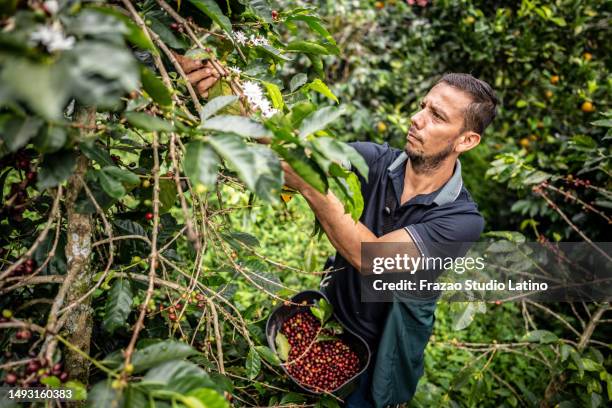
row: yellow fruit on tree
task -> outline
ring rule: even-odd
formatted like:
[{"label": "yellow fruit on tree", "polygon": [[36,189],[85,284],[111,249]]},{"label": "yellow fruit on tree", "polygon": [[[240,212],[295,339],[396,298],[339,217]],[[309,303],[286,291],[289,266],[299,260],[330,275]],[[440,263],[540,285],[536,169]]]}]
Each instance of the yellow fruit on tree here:
[{"label": "yellow fruit on tree", "polygon": [[596,109],[594,105],[589,101],[585,101],[581,106],[581,110],[586,113],[594,112]]},{"label": "yellow fruit on tree", "polygon": [[552,76],[551,76],[550,80],[551,84],[555,85],[556,84],[560,81],[560,77],[558,75],[554,75]]},{"label": "yellow fruit on tree", "polygon": [[376,1],[374,5],[375,5],[375,8],[380,9],[384,8],[385,4],[381,1]]},{"label": "yellow fruit on tree", "polygon": [[588,52],[585,52],[583,55],[583,56],[586,61],[590,61],[592,58],[592,54]]},{"label": "yellow fruit on tree", "polygon": [[207,190],[206,186],[204,184],[200,183],[198,183],[195,187],[195,189],[196,193],[201,194],[205,193]]},{"label": "yellow fruit on tree", "polygon": [[553,93],[551,90],[547,90],[546,92],[545,90],[545,95],[548,99],[552,98],[554,94]]},{"label": "yellow fruit on tree", "polygon": [[537,139],[537,135],[536,134],[532,134],[529,136],[529,140],[534,141],[538,140]]},{"label": "yellow fruit on tree", "polygon": [[379,121],[377,124],[377,129],[379,133],[382,133],[386,132],[387,128],[387,126],[383,121]]},{"label": "yellow fruit on tree", "polygon": [[142,181],[141,186],[144,188],[149,188],[151,185],[150,181],[147,179],[146,179]]},{"label": "yellow fruit on tree", "polygon": [[519,144],[522,146],[520,147],[527,148],[530,144],[530,143],[529,139],[525,137],[520,139]]}]

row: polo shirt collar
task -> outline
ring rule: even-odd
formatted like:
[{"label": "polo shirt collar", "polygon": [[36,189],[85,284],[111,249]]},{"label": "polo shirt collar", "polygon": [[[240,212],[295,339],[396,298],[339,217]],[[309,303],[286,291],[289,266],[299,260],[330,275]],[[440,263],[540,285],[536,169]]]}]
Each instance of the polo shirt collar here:
[{"label": "polo shirt collar", "polygon": [[[455,201],[459,195],[463,186],[461,171],[461,162],[457,159],[453,174],[449,180],[436,192],[426,195],[428,199],[428,204],[434,203],[439,206],[450,203]],[[397,181],[403,182],[403,174],[405,170],[405,164],[408,159],[408,154],[403,150],[400,155],[394,160],[388,168],[389,176],[392,177],[394,186],[396,187],[396,192],[401,191],[402,190],[397,189],[398,186]],[[430,196],[435,198],[431,200]]]}]

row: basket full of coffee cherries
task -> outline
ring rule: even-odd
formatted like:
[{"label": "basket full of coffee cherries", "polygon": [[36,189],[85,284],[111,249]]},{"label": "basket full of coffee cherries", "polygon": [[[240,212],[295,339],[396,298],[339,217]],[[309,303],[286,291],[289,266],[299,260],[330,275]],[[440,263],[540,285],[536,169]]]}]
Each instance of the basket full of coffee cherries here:
[{"label": "basket full of coffee cherries", "polygon": [[281,366],[287,375],[304,391],[315,394],[332,394],[342,398],[346,396],[355,389],[359,376],[368,366],[371,355],[368,345],[361,337],[341,325],[334,316],[333,309],[324,294],[318,291],[310,290],[298,293],[288,302],[274,310],[268,319],[266,327],[267,340],[271,349],[278,355],[282,362]]}]

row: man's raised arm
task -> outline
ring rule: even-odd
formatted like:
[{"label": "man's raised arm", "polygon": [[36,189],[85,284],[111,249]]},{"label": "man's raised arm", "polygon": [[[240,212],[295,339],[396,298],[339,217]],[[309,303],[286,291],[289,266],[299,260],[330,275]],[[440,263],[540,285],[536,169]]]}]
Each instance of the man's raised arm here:
[{"label": "man's raised arm", "polygon": [[345,213],[344,206],[331,190],[326,194],[322,194],[298,176],[288,163],[282,162],[286,185],[299,191],[308,202],[333,246],[337,249],[342,256],[357,269],[361,268],[361,243],[386,242],[412,244],[413,242],[409,234],[403,229],[399,229],[378,237],[361,222],[355,222],[349,214]]}]

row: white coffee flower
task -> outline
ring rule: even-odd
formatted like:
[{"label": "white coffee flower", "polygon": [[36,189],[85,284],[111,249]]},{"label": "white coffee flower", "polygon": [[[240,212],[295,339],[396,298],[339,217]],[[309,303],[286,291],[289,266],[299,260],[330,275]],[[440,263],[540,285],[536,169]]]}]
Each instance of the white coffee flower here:
[{"label": "white coffee flower", "polygon": [[237,43],[241,45],[246,45],[248,40],[246,36],[243,32],[239,31],[237,31],[233,33],[234,35],[234,37]]},{"label": "white coffee flower", "polygon": [[269,45],[269,41],[265,38],[260,36],[256,36],[252,34],[249,38],[249,43],[253,46],[260,46]]},{"label": "white coffee flower", "polygon": [[75,38],[71,36],[66,37],[59,26],[60,25],[54,25],[52,26],[40,26],[35,31],[30,34],[30,40],[45,45],[49,52],[60,51],[72,49],[75,43]]},{"label": "white coffee flower", "polygon": [[270,104],[269,100],[264,96],[263,91],[259,84],[252,81],[246,81],[242,83],[243,92],[252,108],[255,110],[260,110],[264,117],[268,118],[272,116],[278,112],[278,110],[273,108]]},{"label": "white coffee flower", "polygon": [[43,3],[44,8],[51,14],[54,15],[58,12],[59,8],[59,4],[57,0],[48,0]]},{"label": "white coffee flower", "polygon": [[238,75],[242,72],[240,68],[235,66],[231,66],[227,68],[233,73]]}]

